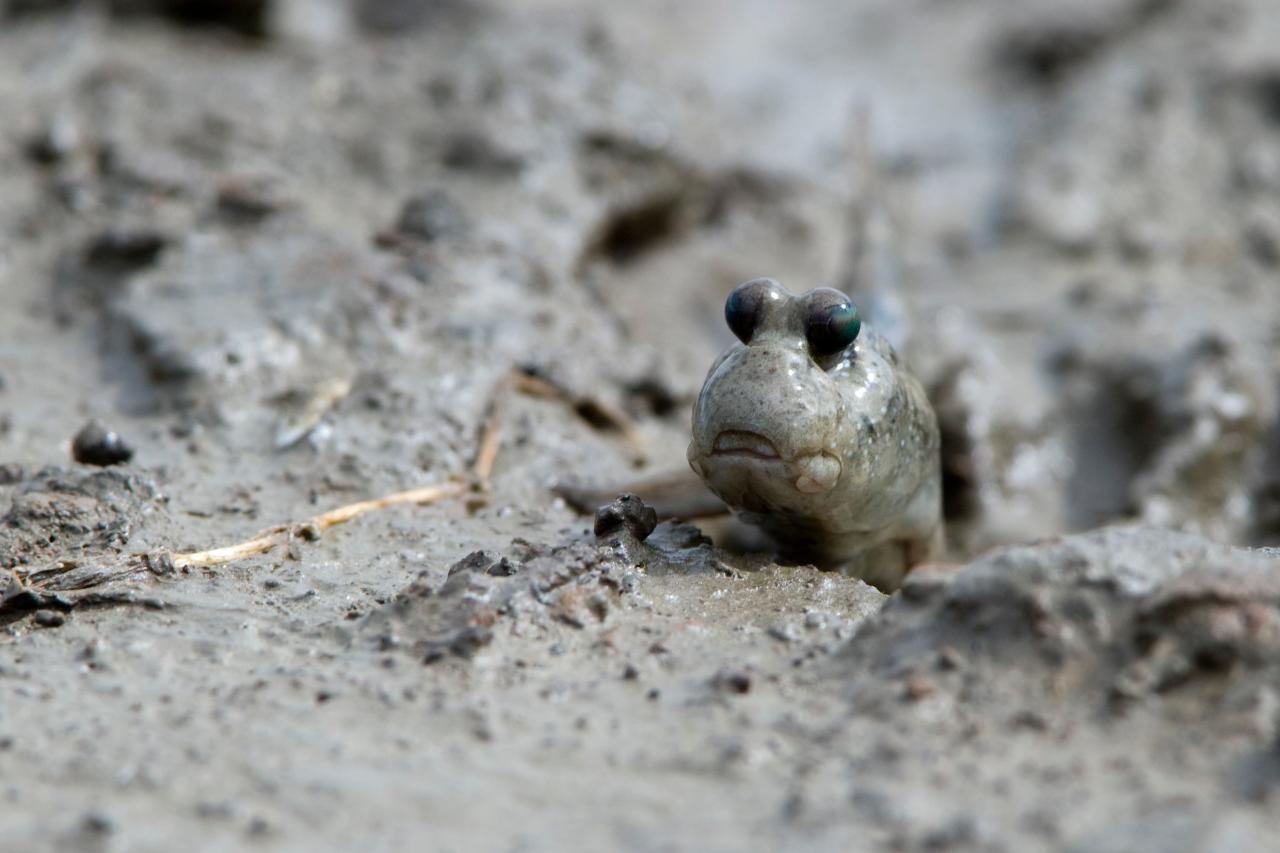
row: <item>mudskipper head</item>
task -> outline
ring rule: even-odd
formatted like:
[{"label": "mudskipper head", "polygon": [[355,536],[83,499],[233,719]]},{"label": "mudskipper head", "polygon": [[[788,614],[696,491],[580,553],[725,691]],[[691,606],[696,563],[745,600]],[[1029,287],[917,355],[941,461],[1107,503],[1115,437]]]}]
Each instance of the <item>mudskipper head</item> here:
[{"label": "mudskipper head", "polygon": [[739,341],[716,362],[708,376],[693,412],[693,438],[688,451],[689,463],[710,488],[733,507],[747,512],[801,518],[812,515],[845,475],[846,457],[842,450],[850,441],[849,401],[837,386],[838,376],[849,371],[862,323],[852,300],[841,292],[823,287],[796,296],[773,279],[763,278],[741,284],[727,297],[725,319]]}]

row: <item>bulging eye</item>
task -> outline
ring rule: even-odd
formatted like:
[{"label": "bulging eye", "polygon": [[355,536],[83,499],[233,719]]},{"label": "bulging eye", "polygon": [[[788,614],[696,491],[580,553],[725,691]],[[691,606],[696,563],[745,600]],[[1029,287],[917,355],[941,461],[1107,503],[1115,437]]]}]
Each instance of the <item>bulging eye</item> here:
[{"label": "bulging eye", "polygon": [[861,318],[856,305],[844,294],[829,287],[812,291],[805,295],[805,333],[812,355],[819,357],[830,356],[843,350],[855,341],[861,329]]},{"label": "bulging eye", "polygon": [[748,281],[733,290],[725,302],[725,317],[727,324],[736,337],[745,344],[749,343],[763,316],[766,305],[770,300],[779,298],[782,288],[775,280],[764,278]]}]

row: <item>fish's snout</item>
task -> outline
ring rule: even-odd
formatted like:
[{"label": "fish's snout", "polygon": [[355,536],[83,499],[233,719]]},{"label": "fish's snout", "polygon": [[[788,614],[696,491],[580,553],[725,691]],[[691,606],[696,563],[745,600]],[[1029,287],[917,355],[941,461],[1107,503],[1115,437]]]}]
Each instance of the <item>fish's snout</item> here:
[{"label": "fish's snout", "polygon": [[694,411],[693,440],[687,453],[691,467],[713,490],[722,494],[766,488],[782,494],[814,496],[831,491],[839,481],[843,467],[839,456],[828,448],[838,447],[839,398],[827,374],[814,363],[801,341],[780,340],[746,346],[729,356],[707,379]]}]

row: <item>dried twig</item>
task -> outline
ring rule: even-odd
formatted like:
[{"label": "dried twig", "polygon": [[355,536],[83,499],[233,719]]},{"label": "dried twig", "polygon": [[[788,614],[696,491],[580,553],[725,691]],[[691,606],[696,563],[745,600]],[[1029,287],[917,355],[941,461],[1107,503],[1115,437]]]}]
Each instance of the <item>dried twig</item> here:
[{"label": "dried twig", "polygon": [[[441,483],[398,492],[376,499],[361,501],[338,507],[301,522],[273,526],[242,542],[206,550],[167,555],[174,568],[208,568],[267,553],[298,538],[311,541],[324,531],[370,512],[398,505],[426,505],[488,488],[501,444],[501,429],[506,399],[515,391],[560,400],[578,409],[580,400],[561,387],[512,370],[499,379],[491,393],[477,439],[477,447],[469,477],[460,477]],[[92,578],[104,582],[149,569],[145,558],[134,555],[119,561],[114,572],[96,572]],[[24,579],[41,587],[58,585],[57,579],[79,565],[60,565],[54,569],[28,574]],[[628,439],[634,439],[633,429],[623,415],[609,411],[607,416]],[[92,579],[79,578],[73,587],[94,586]]]},{"label": "dried twig", "polygon": [[485,412],[477,442],[476,452],[472,464],[472,475],[480,486],[487,489],[501,444],[500,428],[505,407],[504,401],[515,384],[515,373],[509,372],[499,379],[491,393]]},{"label": "dried twig", "polygon": [[404,504],[425,505],[464,494],[476,488],[487,489],[501,442],[500,430],[504,401],[513,387],[513,374],[504,374],[491,392],[477,442],[477,449],[471,472],[472,481],[460,478],[434,485],[417,488],[381,497],[340,506],[300,523],[280,525],[264,530],[252,539],[229,546],[171,556],[173,565],[178,568],[210,567],[266,553],[295,538],[314,539],[325,530],[370,512]]},{"label": "dried twig", "polygon": [[304,538],[315,538],[320,532],[369,512],[403,504],[424,505],[465,493],[470,488],[468,482],[453,480],[445,483],[399,492],[380,498],[345,505],[321,514],[299,524],[279,525],[268,529],[249,540],[228,546],[203,551],[171,555],[173,563],[177,568],[208,567],[266,553],[298,535]]}]

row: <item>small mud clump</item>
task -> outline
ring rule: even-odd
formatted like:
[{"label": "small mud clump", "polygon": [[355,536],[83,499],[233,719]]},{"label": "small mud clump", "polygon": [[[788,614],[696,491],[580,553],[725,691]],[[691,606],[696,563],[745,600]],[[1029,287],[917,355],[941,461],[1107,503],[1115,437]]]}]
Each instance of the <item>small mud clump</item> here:
[{"label": "small mud clump", "polygon": [[624,529],[641,542],[652,533],[657,524],[657,513],[653,508],[646,505],[635,494],[625,493],[616,498],[613,502],[599,509],[596,514],[594,532],[597,537],[604,537]]},{"label": "small mud clump", "polygon": [[1132,699],[1169,696],[1176,687],[1191,699],[1194,685],[1210,686],[1213,696],[1244,696],[1268,681],[1280,640],[1280,564],[1274,554],[1214,544],[1195,536],[1141,527],[1107,529],[1063,540],[1058,544],[1013,548],[992,553],[955,574],[930,574],[911,579],[848,649],[852,658],[882,674],[907,678],[934,669],[939,648],[964,649],[969,665],[961,695],[973,702],[980,691],[1003,700],[1040,701],[1045,683],[1025,675],[1039,671],[1051,685],[1088,686],[1079,696],[1108,708]]},{"label": "small mud clump", "polygon": [[51,558],[82,557],[88,554],[122,549],[143,520],[161,501],[157,487],[149,478],[122,468],[103,470],[71,470],[52,466],[19,481],[9,509],[0,518],[0,567],[10,568]]}]

